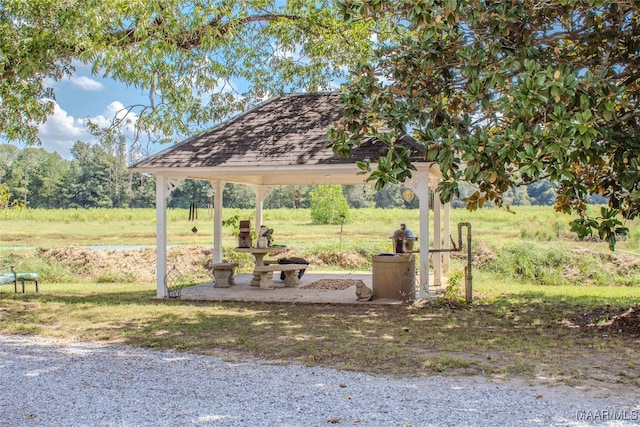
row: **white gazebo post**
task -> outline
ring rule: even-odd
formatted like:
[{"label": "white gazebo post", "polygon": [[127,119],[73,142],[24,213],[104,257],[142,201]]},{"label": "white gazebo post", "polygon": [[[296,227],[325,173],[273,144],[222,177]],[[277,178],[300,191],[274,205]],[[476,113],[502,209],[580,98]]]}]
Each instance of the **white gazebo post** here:
[{"label": "white gazebo post", "polygon": [[430,198],[429,169],[419,170],[416,174],[416,183],[414,191],[419,199],[420,220],[419,229],[419,241],[420,267],[419,271],[420,275],[420,286],[418,298],[429,297],[429,206]]},{"label": "white gazebo post", "polygon": [[156,175],[156,294],[159,298],[163,298],[167,296],[167,288],[164,282],[167,272],[167,199],[171,193],[182,182],[182,178],[169,178],[163,175]]},{"label": "white gazebo post", "polygon": [[256,237],[259,238],[259,231],[263,221],[263,204],[264,200],[268,197],[275,188],[275,186],[263,185],[255,186],[256,200],[256,222],[255,227],[256,233]]},{"label": "white gazebo post", "polygon": [[166,292],[165,279],[167,271],[167,235],[166,212],[166,202],[168,194],[168,180],[165,176],[157,175],[156,178],[156,260],[157,290],[157,297],[162,298],[166,297]]},{"label": "white gazebo post", "polygon": [[222,222],[223,200],[224,181],[216,181],[211,183],[214,192],[214,196],[213,241],[212,260],[213,264],[221,263],[223,254],[222,247]]},{"label": "white gazebo post", "polygon": [[[450,209],[451,205],[448,201],[444,206],[444,222],[443,226],[444,242],[444,247],[447,249],[451,249],[450,240]],[[450,252],[444,252],[443,257],[443,272],[448,273],[450,269]]]},{"label": "white gazebo post", "polygon": [[438,194],[434,193],[433,201],[434,221],[434,247],[435,251],[433,255],[434,275],[434,285],[439,287],[442,283],[442,254],[440,251],[442,248],[442,235],[441,231],[442,226],[441,222],[442,214],[442,204]]},{"label": "white gazebo post", "polygon": [[182,178],[170,178],[163,175],[156,175],[156,266],[157,298],[163,298],[167,296],[167,292],[165,284],[165,280],[167,273],[167,217],[166,213],[167,207],[167,199],[171,192],[182,182]]}]

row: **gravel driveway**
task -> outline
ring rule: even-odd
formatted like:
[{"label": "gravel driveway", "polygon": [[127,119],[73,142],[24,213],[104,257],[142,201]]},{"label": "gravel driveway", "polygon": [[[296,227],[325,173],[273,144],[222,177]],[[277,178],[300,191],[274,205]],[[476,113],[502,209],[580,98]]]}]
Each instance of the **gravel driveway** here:
[{"label": "gravel driveway", "polygon": [[479,377],[437,377],[400,379],[314,367],[272,365],[267,363],[227,361],[214,357],[78,342],[66,342],[28,336],[0,335],[0,426],[329,426],[573,426],[596,425],[619,426],[640,425],[640,400],[617,398],[598,398],[568,387],[548,387],[528,385],[520,381],[493,382]]}]

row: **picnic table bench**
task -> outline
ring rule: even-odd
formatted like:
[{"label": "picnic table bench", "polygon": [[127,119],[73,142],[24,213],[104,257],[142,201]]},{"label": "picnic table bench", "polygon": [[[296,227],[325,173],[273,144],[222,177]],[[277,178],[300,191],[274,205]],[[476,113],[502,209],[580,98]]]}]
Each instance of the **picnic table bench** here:
[{"label": "picnic table bench", "polygon": [[281,271],[284,275],[284,287],[296,287],[299,283],[299,271],[308,268],[308,264],[278,264],[269,262],[269,264],[255,267],[254,270],[254,274],[260,274],[260,289],[274,289],[273,274],[276,271]]},{"label": "picnic table bench", "polygon": [[235,284],[234,275],[235,269],[238,265],[238,263],[218,263],[213,265],[213,274],[215,281],[214,287],[223,288],[227,288]]}]

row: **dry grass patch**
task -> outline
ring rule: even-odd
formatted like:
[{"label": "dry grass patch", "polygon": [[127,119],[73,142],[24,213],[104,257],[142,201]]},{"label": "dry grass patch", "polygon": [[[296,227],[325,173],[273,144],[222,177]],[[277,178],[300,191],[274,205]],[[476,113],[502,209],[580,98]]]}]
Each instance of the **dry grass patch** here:
[{"label": "dry grass patch", "polygon": [[155,299],[153,286],[146,285],[100,285],[78,284],[26,295],[3,292],[0,302],[0,333],[32,334],[109,342],[139,347],[166,349],[235,358],[268,360],[278,363],[297,363],[400,376],[451,375],[485,375],[491,377],[518,377],[573,384],[623,385],[637,390],[640,365],[636,362],[640,341],[636,335],[612,334],[608,323],[622,308],[614,306],[594,309],[549,298],[546,302],[528,295],[498,297],[468,305],[456,302],[445,301],[417,306],[378,306],[256,303],[197,303]]}]

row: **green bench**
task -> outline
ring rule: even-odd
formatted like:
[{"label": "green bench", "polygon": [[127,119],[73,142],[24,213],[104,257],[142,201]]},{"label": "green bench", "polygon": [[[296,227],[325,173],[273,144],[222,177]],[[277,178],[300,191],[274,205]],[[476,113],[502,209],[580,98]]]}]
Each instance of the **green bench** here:
[{"label": "green bench", "polygon": [[17,273],[14,268],[14,266],[10,266],[10,271],[0,271],[0,285],[5,285],[14,284],[14,292],[17,293],[17,288],[19,281],[22,288],[22,293],[25,293],[25,282],[29,281],[35,283],[35,292],[37,293],[39,290],[38,286],[39,278],[39,274],[31,272],[29,273]]}]

